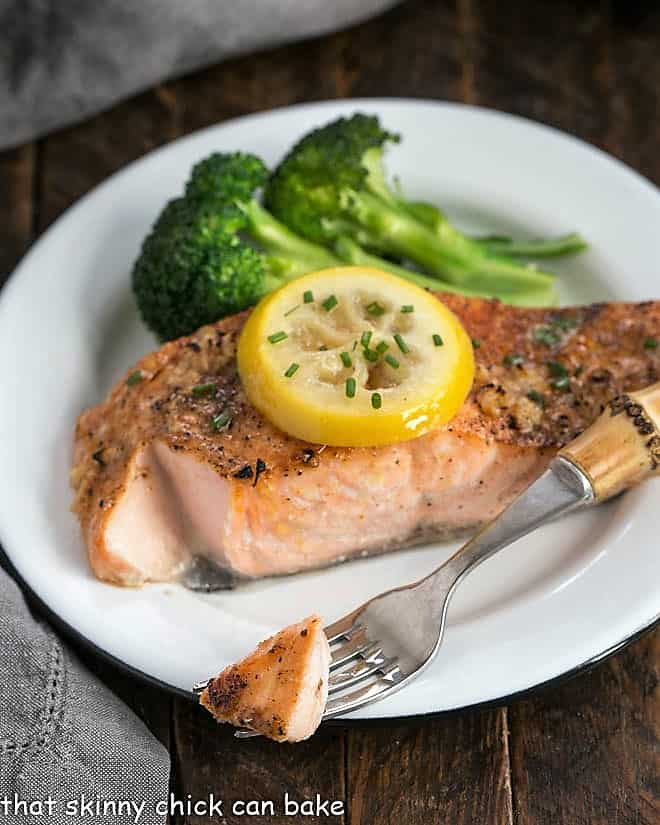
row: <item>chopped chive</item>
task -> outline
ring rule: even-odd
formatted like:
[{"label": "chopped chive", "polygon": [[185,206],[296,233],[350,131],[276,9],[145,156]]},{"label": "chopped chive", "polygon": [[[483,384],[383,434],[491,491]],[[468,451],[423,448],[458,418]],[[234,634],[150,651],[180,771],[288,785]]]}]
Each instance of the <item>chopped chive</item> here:
[{"label": "chopped chive", "polygon": [[142,373],[140,370],[136,370],[127,377],[126,381],[126,385],[131,387],[138,383],[142,380]]},{"label": "chopped chive", "polygon": [[375,317],[380,317],[385,313],[385,309],[376,301],[374,301],[366,307],[367,312],[371,315]]},{"label": "chopped chive", "polygon": [[306,290],[303,294],[303,302],[306,303],[312,303],[314,299],[312,290]]},{"label": "chopped chive", "polygon": [[380,394],[376,392],[371,394],[371,404],[374,409],[380,409],[382,405],[382,398]]},{"label": "chopped chive", "polygon": [[536,390],[532,388],[527,394],[527,398],[536,403],[542,408],[546,407],[545,406],[545,400],[543,395]]},{"label": "chopped chive", "polygon": [[570,381],[568,375],[564,375],[566,376],[561,376],[554,379],[550,382],[551,388],[558,390],[565,390],[569,389],[570,385]]},{"label": "chopped chive", "polygon": [[401,313],[413,313],[414,311],[414,306],[412,305],[403,305],[401,308]]},{"label": "chopped chive", "polygon": [[389,364],[392,368],[397,369],[398,369],[400,365],[398,361],[390,354],[389,354],[384,357],[385,362]]},{"label": "chopped chive", "polygon": [[389,349],[389,344],[383,340],[378,343],[375,349],[379,354],[383,354],[385,352]]},{"label": "chopped chive", "polygon": [[284,313],[284,317],[286,317],[293,313],[294,312],[300,307],[300,304],[298,304],[290,309],[286,312]]},{"label": "chopped chive", "polygon": [[376,362],[379,357],[379,353],[375,350],[371,350],[366,347],[363,351],[364,358],[370,362]]},{"label": "chopped chive", "polygon": [[372,331],[367,330],[362,333],[360,340],[360,344],[367,349],[371,340],[372,335]]},{"label": "chopped chive", "polygon": [[574,377],[578,377],[582,374],[583,370],[584,369],[582,365],[578,365],[580,366],[577,366],[574,372]]},{"label": "chopped chive", "polygon": [[216,390],[216,385],[212,383],[206,383],[204,384],[197,385],[192,388],[192,396],[198,397],[210,394]]},{"label": "chopped chive", "polygon": [[224,411],[212,418],[212,425],[215,430],[219,430],[231,424],[232,418],[228,412]]},{"label": "chopped chive", "polygon": [[282,330],[268,336],[268,340],[271,344],[275,344],[287,339],[288,336],[287,333]]},{"label": "chopped chive", "polygon": [[342,362],[343,366],[348,368],[352,366],[352,360],[348,352],[345,351],[340,353],[340,358]]},{"label": "chopped chive", "polygon": [[506,355],[503,360],[504,364],[508,366],[521,366],[524,362],[524,356],[521,354],[512,352]]},{"label": "chopped chive", "polygon": [[328,350],[326,349],[328,349],[326,345],[321,345],[318,350],[323,352]]},{"label": "chopped chive", "polygon": [[395,333],[393,337],[398,347],[402,353],[406,354],[409,352],[409,348],[405,341],[399,333]]},{"label": "chopped chive", "polygon": [[350,376],[345,383],[345,390],[347,398],[354,398],[356,393],[356,379]]},{"label": "chopped chive", "polygon": [[472,344],[474,349],[478,349],[481,347],[481,343],[480,339],[472,339]]},{"label": "chopped chive", "polygon": [[438,346],[442,346],[444,342],[443,341],[442,337],[438,334],[433,334],[432,338],[435,346],[438,347]]},{"label": "chopped chive", "polygon": [[352,349],[353,353],[357,348],[358,342],[356,341],[355,340]]},{"label": "chopped chive", "polygon": [[336,296],[332,294],[322,302],[323,308],[328,312],[332,310],[338,303]]},{"label": "chopped chive", "polygon": [[560,335],[556,330],[547,325],[538,325],[532,332],[532,337],[534,341],[549,347],[557,345],[560,340]]},{"label": "chopped chive", "polygon": [[551,375],[556,378],[566,378],[568,375],[568,370],[561,362],[557,361],[547,361],[546,364]]},{"label": "chopped chive", "polygon": [[644,349],[656,349],[658,346],[658,340],[655,338],[650,336],[645,338],[644,343]]},{"label": "chopped chive", "polygon": [[284,373],[285,377],[290,378],[296,373],[300,365],[294,362],[290,364],[290,365]]}]

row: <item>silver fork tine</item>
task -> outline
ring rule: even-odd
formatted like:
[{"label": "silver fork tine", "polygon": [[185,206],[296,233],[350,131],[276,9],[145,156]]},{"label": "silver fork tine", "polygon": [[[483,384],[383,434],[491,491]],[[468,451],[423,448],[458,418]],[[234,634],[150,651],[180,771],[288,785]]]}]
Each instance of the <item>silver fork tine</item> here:
[{"label": "silver fork tine", "polygon": [[397,659],[393,658],[386,658],[379,656],[376,661],[370,661],[366,660],[352,668],[334,674],[330,677],[329,684],[329,695],[336,693],[364,680],[369,676],[373,674],[381,673],[388,670],[397,664]]},{"label": "silver fork tine", "polygon": [[332,651],[331,660],[331,670],[362,654],[369,655],[374,655],[380,649],[377,643],[372,642],[367,636],[365,630],[361,629],[347,642],[341,645]]}]

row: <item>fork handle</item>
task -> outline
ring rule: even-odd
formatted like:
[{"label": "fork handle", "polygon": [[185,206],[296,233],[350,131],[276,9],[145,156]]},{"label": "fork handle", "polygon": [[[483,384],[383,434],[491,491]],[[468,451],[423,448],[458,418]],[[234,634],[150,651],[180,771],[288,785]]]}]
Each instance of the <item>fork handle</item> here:
[{"label": "fork handle", "polygon": [[653,474],[660,472],[660,381],[639,391],[621,395],[609,402],[601,416],[583,433],[561,450],[558,455],[576,466],[590,481],[596,502],[603,501],[636,484]]}]

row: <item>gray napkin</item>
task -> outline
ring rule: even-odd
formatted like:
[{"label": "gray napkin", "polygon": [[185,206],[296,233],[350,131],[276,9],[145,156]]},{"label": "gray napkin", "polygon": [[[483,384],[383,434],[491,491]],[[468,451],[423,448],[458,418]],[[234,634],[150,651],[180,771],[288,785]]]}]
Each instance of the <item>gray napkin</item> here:
[{"label": "gray napkin", "polygon": [[[169,757],[166,750],[134,714],[81,665],[76,658],[48,627],[32,615],[14,581],[0,568],[0,821],[8,823],[47,823],[55,825],[83,822],[106,823],[165,823],[166,815],[157,813],[157,801],[167,800],[169,776]],[[96,808],[97,801],[125,804],[121,807]],[[50,811],[47,806],[49,798],[53,800]]]},{"label": "gray napkin", "polygon": [[325,33],[361,21],[395,4],[396,0],[215,0],[65,0],[0,0],[0,148],[15,145],[60,126],[79,120],[165,78],[177,76],[229,56]]}]

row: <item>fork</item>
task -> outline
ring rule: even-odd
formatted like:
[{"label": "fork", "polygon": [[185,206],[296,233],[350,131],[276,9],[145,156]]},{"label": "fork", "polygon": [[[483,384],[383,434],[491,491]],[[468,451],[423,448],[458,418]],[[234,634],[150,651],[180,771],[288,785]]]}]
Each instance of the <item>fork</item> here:
[{"label": "fork", "polygon": [[[416,678],[431,664],[438,652],[444,634],[449,603],[458,585],[479,565],[502,549],[544,524],[581,507],[602,502],[657,472],[660,464],[660,382],[637,393],[616,397],[593,425],[558,453],[542,476],[525,490],[506,510],[484,527],[441,566],[419,581],[377,595],[324,629],[331,647],[331,661],[328,700],[322,720],[346,714],[388,697]],[[256,732],[240,730],[234,734],[241,739],[259,736]]]}]

